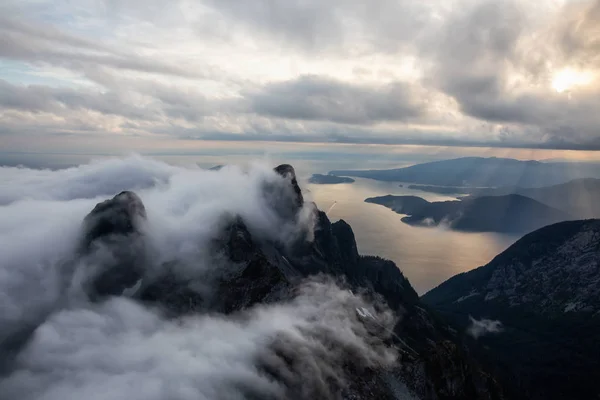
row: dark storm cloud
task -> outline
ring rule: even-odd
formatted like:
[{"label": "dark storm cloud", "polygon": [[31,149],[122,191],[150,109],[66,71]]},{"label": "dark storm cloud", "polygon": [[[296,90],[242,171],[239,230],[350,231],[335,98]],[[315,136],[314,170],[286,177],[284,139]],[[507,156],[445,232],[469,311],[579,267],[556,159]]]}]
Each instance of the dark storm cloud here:
[{"label": "dark storm cloud", "polygon": [[257,92],[247,94],[252,110],[258,114],[280,118],[317,121],[328,121],[349,124],[370,124],[383,121],[406,121],[425,114],[425,105],[416,95],[409,85],[400,82],[377,87],[355,85],[328,78],[313,76],[304,76],[295,80],[268,84]]}]

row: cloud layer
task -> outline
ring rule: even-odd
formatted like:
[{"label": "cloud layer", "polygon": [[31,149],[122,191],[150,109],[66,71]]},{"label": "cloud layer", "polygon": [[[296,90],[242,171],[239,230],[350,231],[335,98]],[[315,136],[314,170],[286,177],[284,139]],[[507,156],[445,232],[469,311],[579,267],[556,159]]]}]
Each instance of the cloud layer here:
[{"label": "cloud layer", "polygon": [[[349,362],[364,366],[387,365],[394,361],[395,355],[367,330],[356,312],[358,308],[367,310],[386,328],[395,322],[392,314],[323,279],[307,281],[299,287],[296,296],[282,303],[256,306],[233,315],[201,314],[173,320],[125,295],[91,303],[83,293],[85,278],[103,261],[101,252],[81,259],[74,256],[82,234],[82,220],[96,203],[125,189],[135,189],[145,204],[147,219],[141,227],[148,257],[145,273],[149,275],[176,261],[175,273],[207,283],[227,266],[210,252],[212,242],[235,214],[242,217],[255,240],[283,240],[295,230],[305,229],[310,220],[284,221],[274,209],[264,191],[267,183],[273,187],[288,188],[288,183],[268,166],[254,163],[246,168],[228,166],[216,171],[177,167],[138,157],[124,159],[112,159],[59,171],[12,168],[0,168],[0,185],[11,189],[3,195],[0,211],[0,356],[0,399],[63,399],[67,397],[98,399],[213,399],[288,398],[289,390],[296,394],[306,390],[299,398],[327,398],[331,395],[325,382],[337,381],[343,387],[346,383],[342,366]],[[30,341],[14,358],[4,358],[7,347],[15,343],[6,341],[35,329]]]},{"label": "cloud layer", "polygon": [[[252,308],[242,316],[225,317],[211,316],[192,317],[174,322],[165,320],[155,313],[125,298],[116,298],[96,306],[86,306],[59,311],[39,327],[32,342],[18,358],[16,370],[5,378],[0,378],[1,398],[40,399],[88,398],[139,399],[216,399],[287,398],[287,393],[282,384],[257,368],[262,362],[278,369],[295,389],[314,390],[328,379],[344,379],[339,364],[350,354],[358,354],[364,367],[390,363],[394,358],[394,354],[363,340],[360,321],[356,318],[355,307],[364,305],[361,300],[327,284],[311,283],[304,288],[304,293],[288,304]],[[289,371],[284,370],[285,363],[270,345],[277,340],[284,341],[288,358],[299,355],[300,365]],[[319,394],[323,399],[329,396],[324,388]]]},{"label": "cloud layer", "polygon": [[5,67],[0,78],[0,134],[23,135],[23,141],[55,134],[103,135],[108,142],[112,135],[160,136],[228,140],[339,141],[359,143],[485,144],[489,146],[600,149],[598,106],[600,83],[599,37],[596,27],[600,21],[600,1],[545,0],[534,5],[522,0],[462,0],[423,2],[412,0],[377,0],[368,4],[355,0],[315,1],[283,0],[247,2],[236,0],[195,2],[178,0],[167,5],[160,2],[90,0],[83,9],[69,3],[23,2],[8,0],[2,7],[0,58]]}]

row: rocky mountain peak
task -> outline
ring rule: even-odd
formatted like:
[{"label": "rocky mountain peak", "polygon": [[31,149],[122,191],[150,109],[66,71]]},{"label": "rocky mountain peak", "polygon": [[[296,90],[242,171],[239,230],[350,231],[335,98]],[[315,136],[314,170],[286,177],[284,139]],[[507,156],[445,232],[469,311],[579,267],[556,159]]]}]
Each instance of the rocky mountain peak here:
[{"label": "rocky mountain peak", "polygon": [[121,235],[128,235],[134,233],[139,233],[139,226],[142,221],[146,219],[146,210],[140,198],[134,192],[128,191],[123,191],[112,198],[97,204],[91,212],[84,218],[84,246],[88,247],[95,241],[108,238],[108,236]]},{"label": "rocky mountain peak", "polygon": [[[255,370],[268,382],[275,382],[278,389],[274,392],[241,383],[222,390],[235,390],[243,399],[432,399],[502,399],[501,392],[494,380],[477,366],[455,341],[450,330],[421,303],[410,284],[393,262],[359,254],[352,229],[344,220],[332,223],[325,213],[304,201],[293,167],[284,164],[274,169],[290,184],[264,183],[264,200],[286,224],[300,223],[299,214],[307,211],[315,214],[314,238],[303,237],[290,246],[255,233],[241,215],[223,215],[223,228],[215,232],[197,262],[211,268],[193,268],[194,261],[174,259],[164,262],[153,258],[146,222],[154,216],[146,211],[141,198],[132,192],[124,192],[97,205],[83,220],[82,249],[74,256],[76,265],[88,268],[84,289],[97,309],[114,304],[115,299],[125,298],[137,306],[156,312],[163,324],[174,324],[170,329],[179,329],[203,317],[218,324],[228,321],[248,325],[268,311],[274,317],[289,321],[291,309],[299,327],[293,334],[284,330],[260,340],[264,348],[250,356]],[[35,333],[34,329],[20,343],[25,347]],[[278,322],[266,320],[263,325]],[[194,273],[181,273],[186,268]],[[212,340],[209,336],[196,340]]]},{"label": "rocky mountain peak", "polygon": [[147,218],[145,207],[142,201],[134,192],[124,191],[96,205],[92,211],[85,217],[83,224],[83,239],[81,248],[82,256],[89,258],[100,258],[103,262],[90,265],[95,269],[90,274],[90,281],[86,282],[88,295],[93,298],[111,295],[118,295],[128,288],[132,287],[141,279],[146,261],[141,226]]}]

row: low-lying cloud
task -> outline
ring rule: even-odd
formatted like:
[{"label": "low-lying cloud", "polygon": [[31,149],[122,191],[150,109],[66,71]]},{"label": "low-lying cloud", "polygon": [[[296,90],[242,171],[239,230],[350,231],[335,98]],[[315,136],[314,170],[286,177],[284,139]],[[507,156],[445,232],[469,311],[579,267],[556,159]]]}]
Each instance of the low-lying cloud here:
[{"label": "low-lying cloud", "polygon": [[368,310],[383,328],[392,326],[395,316],[325,279],[311,280],[300,285],[295,296],[282,303],[256,306],[230,315],[197,314],[174,320],[124,294],[99,302],[91,302],[83,294],[82,284],[101,258],[77,258],[75,254],[82,235],[82,221],[96,203],[124,189],[135,189],[145,206],[147,218],[141,227],[148,258],[148,270],[159,269],[175,261],[179,264],[173,272],[209,279],[225,266],[210,255],[210,244],[235,214],[241,216],[255,240],[284,241],[298,231],[312,229],[310,218],[284,222],[265,196],[265,184],[288,185],[271,167],[257,162],[245,168],[227,166],[218,171],[176,167],[135,156],[124,159],[110,159],[59,171],[12,168],[0,168],[0,178],[10,190],[3,196],[0,213],[0,350],[6,351],[16,336],[32,337],[18,353],[0,363],[0,399],[51,400],[68,398],[159,399],[202,399],[289,398],[290,392],[299,398],[329,398],[328,381],[346,385],[343,366],[351,362],[364,367],[391,365],[396,355],[365,327],[355,309]]},{"label": "low-lying cloud", "polygon": [[493,320],[485,319],[477,320],[470,316],[470,324],[467,329],[467,333],[476,339],[482,336],[489,334],[499,333],[503,331],[503,327],[501,322],[497,320]]},{"label": "low-lying cloud", "polygon": [[[158,314],[128,299],[115,298],[98,305],[88,305],[58,312],[40,327],[31,343],[18,359],[16,370],[0,381],[3,398],[59,400],[64,398],[161,399],[208,399],[279,398],[287,398],[286,388],[278,381],[261,371],[257,366],[273,367],[289,380],[287,384],[299,389],[313,390],[328,379],[344,379],[338,364],[351,353],[366,367],[390,363],[395,355],[382,347],[361,339],[367,335],[354,310],[365,303],[350,293],[320,282],[313,282],[302,288],[302,294],[289,303],[269,306],[260,306],[234,316],[205,315],[168,322]],[[297,358],[302,365],[284,372],[285,363],[270,345],[278,340],[284,342],[285,356]],[[324,389],[319,395],[328,395]]]},{"label": "low-lying cloud", "polygon": [[71,168],[55,170],[45,169],[34,169],[18,167],[2,167],[0,175],[0,183],[3,188],[0,198],[0,205],[4,205],[19,201],[67,201],[81,199],[94,199],[100,196],[107,197],[125,190],[138,190],[152,187],[159,183],[167,183],[170,177],[183,170],[162,163],[136,156],[132,156],[125,159],[113,158]]}]

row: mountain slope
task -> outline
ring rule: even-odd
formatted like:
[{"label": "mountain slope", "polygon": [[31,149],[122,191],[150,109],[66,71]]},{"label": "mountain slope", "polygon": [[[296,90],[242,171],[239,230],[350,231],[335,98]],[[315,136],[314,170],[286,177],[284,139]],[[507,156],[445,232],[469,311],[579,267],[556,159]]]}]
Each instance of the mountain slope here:
[{"label": "mountain slope", "polygon": [[510,187],[500,188],[478,189],[470,191],[471,197],[478,196],[494,196],[510,194],[519,194],[536,200],[569,213],[575,217],[584,219],[589,218],[600,217],[600,179],[588,178],[574,180],[561,184],[546,187],[536,188]]},{"label": "mountain slope", "polygon": [[577,178],[596,176],[600,173],[600,167],[593,165],[570,163],[544,163],[536,161],[522,161],[513,159],[497,158],[466,157],[455,159],[430,162],[403,168],[386,170],[339,170],[328,172],[333,175],[359,177],[385,181],[396,181],[434,185],[449,186],[477,186],[488,187],[511,186],[534,187],[551,185],[565,182]]},{"label": "mountain slope", "polygon": [[570,215],[524,196],[516,195],[478,197],[459,201],[429,202],[416,196],[393,196],[389,195],[365,199],[365,202],[380,204],[385,206],[400,214],[408,214],[401,220],[408,224],[420,226],[436,226],[440,224],[447,224],[451,229],[466,231],[487,231],[512,233],[517,232],[528,232],[549,224],[569,219]]},{"label": "mountain slope", "polygon": [[[205,259],[187,258],[183,247],[174,258],[164,258],[152,239],[150,216],[139,196],[127,191],[97,205],[85,218],[77,251],[64,266],[64,299],[45,311],[33,326],[0,327],[0,393],[7,398],[34,399],[49,393],[96,393],[96,381],[89,379],[98,375],[113,398],[164,398],[168,386],[183,381],[187,386],[172,388],[170,398],[247,399],[435,399],[502,399],[501,392],[493,378],[481,370],[457,343],[450,329],[422,304],[413,288],[393,262],[359,254],[351,227],[343,221],[333,223],[313,204],[304,201],[292,167],[285,164],[274,169],[279,176],[261,184],[263,200],[283,233],[290,228],[293,233],[276,239],[264,236],[240,215],[223,215],[219,228],[200,253]],[[151,376],[149,389],[140,384],[147,370],[156,371],[157,364],[159,373]],[[308,213],[315,225],[314,231],[301,223]],[[210,360],[226,372],[212,372]],[[213,266],[209,271],[199,268],[203,263]],[[74,290],[79,294],[75,299],[68,297]]]},{"label": "mountain slope", "polygon": [[600,378],[600,268],[600,220],[584,220],[558,223],[528,234],[485,266],[472,271],[455,276],[423,296],[422,300],[438,311],[459,329],[466,329],[472,322],[469,317],[501,321],[503,329],[500,333],[479,338],[478,343],[486,349],[480,355],[497,366],[506,381],[511,383],[513,397],[527,399],[592,399],[600,393],[597,383]]}]

